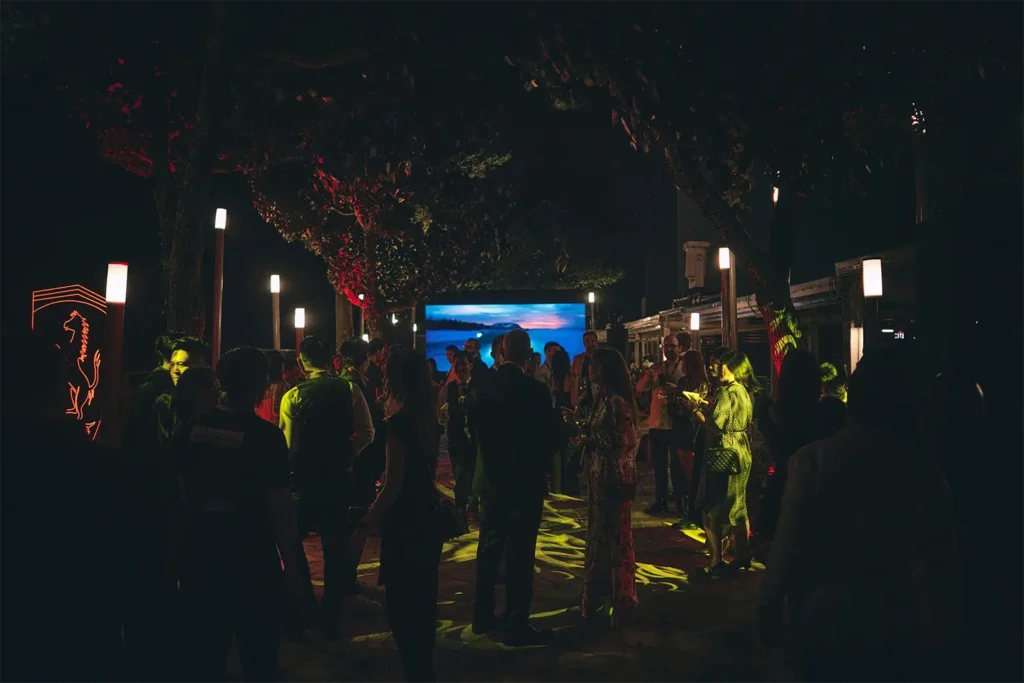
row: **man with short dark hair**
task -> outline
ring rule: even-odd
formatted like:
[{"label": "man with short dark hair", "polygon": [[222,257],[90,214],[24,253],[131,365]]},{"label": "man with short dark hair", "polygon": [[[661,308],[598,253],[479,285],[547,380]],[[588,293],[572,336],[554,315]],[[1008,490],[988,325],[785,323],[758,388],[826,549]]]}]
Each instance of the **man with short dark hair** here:
[{"label": "man with short dark hair", "polygon": [[132,391],[130,411],[126,419],[123,442],[125,447],[139,453],[149,452],[159,447],[159,434],[155,404],[159,396],[173,392],[174,382],[170,376],[171,360],[176,340],[184,336],[176,333],[159,335],[155,342],[154,349],[158,364]]},{"label": "man with short dark hair", "polygon": [[555,352],[562,347],[556,342],[550,341],[544,344],[544,357],[543,362],[538,369],[535,378],[547,387],[551,387],[552,371],[551,365]]},{"label": "man with short dark hair", "polygon": [[255,414],[255,407],[262,399],[268,384],[268,363],[263,352],[250,347],[231,350],[220,359],[216,373],[225,392],[225,405],[195,417],[176,431],[172,449],[175,469],[181,483],[186,511],[181,583],[188,657],[193,680],[219,680],[223,675],[225,658],[235,634],[245,680],[278,680],[278,651],[282,602],[281,557],[290,589],[295,592],[301,579],[297,573],[295,519],[289,483],[288,452],[282,433]]},{"label": "man with short dark hair", "polygon": [[507,645],[524,645],[544,641],[547,636],[530,626],[528,619],[532,599],[536,542],[547,488],[547,471],[565,433],[559,413],[552,407],[549,391],[523,373],[532,353],[529,335],[524,330],[513,330],[505,336],[505,362],[479,391],[475,419],[485,477],[482,494],[480,539],[477,554],[476,600],[474,604],[473,629],[476,633],[488,632],[495,624],[495,589],[503,550],[506,555],[506,618],[504,640]]},{"label": "man with short dark hair", "polygon": [[349,510],[352,500],[354,458],[375,438],[372,419],[363,393],[343,379],[328,374],[332,356],[330,348],[316,336],[308,336],[300,344],[299,359],[307,378],[284,395],[280,411],[281,426],[289,448],[292,472],[292,492],[297,504],[299,541],[299,570],[306,580],[306,607],[310,609],[315,602],[307,563],[300,543],[310,531],[317,530],[322,540],[324,559],[324,614],[327,633],[332,637],[336,634],[344,593],[351,588],[353,563],[348,553],[349,527]]},{"label": "man with short dark hair", "polygon": [[473,377],[475,377],[478,385],[482,384],[487,376],[488,366],[482,361],[480,351],[480,342],[478,338],[468,338],[464,345],[464,349],[469,356],[471,365],[471,370]]},{"label": "man with short dark hair", "polygon": [[580,411],[581,415],[588,414],[593,405],[593,389],[590,381],[589,372],[590,363],[594,352],[598,347],[598,337],[596,331],[588,330],[583,335],[583,340],[585,352],[574,357],[572,364],[572,372],[576,379],[572,387],[571,398],[573,407]]}]

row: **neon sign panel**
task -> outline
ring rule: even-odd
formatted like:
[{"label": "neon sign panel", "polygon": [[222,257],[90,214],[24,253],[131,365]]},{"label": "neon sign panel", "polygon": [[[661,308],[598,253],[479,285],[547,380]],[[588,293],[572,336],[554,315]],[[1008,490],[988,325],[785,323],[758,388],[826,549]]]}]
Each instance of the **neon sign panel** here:
[{"label": "neon sign panel", "polygon": [[70,376],[68,383],[68,404],[65,412],[80,421],[86,434],[93,440],[97,439],[102,421],[100,403],[97,399],[101,374],[101,344],[97,342],[97,331],[102,331],[106,310],[106,303],[103,297],[80,284],[37,290],[32,293],[31,327],[34,331],[40,324],[40,331],[52,336],[55,345],[62,351],[69,366]]}]

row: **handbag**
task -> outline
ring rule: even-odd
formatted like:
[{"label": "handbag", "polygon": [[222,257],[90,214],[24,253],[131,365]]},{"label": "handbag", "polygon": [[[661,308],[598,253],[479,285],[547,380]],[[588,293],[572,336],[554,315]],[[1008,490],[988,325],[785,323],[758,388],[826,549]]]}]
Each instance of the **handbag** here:
[{"label": "handbag", "polygon": [[704,467],[707,472],[716,474],[735,475],[740,474],[740,457],[738,451],[730,448],[720,447],[707,448],[704,452]]},{"label": "handbag", "polygon": [[435,499],[433,507],[433,514],[439,538],[444,543],[468,532],[468,525],[451,500],[439,494]]}]

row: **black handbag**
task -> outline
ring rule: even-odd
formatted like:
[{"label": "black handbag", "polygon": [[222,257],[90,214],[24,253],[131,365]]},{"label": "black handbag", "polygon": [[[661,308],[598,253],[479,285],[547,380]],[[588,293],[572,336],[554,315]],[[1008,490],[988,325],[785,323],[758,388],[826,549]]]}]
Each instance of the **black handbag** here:
[{"label": "black handbag", "polygon": [[730,448],[720,447],[707,448],[704,452],[704,469],[709,473],[731,475],[736,475],[740,473],[740,457],[738,451]]},{"label": "black handbag", "polygon": [[452,539],[463,535],[468,532],[468,525],[452,501],[446,497],[438,495],[435,500],[433,510],[437,532],[441,541],[446,542]]}]

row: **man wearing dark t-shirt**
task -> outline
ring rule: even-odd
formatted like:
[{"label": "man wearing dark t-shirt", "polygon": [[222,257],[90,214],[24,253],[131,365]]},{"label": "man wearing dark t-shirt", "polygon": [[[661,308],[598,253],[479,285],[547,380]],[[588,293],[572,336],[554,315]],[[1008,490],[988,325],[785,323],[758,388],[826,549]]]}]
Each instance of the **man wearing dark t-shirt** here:
[{"label": "man wearing dark t-shirt", "polygon": [[224,659],[235,635],[245,680],[278,680],[278,651],[283,603],[281,565],[283,559],[287,584],[295,594],[299,591],[296,567],[296,524],[289,484],[288,450],[281,432],[254,414],[269,382],[265,355],[255,348],[240,348],[223,355],[216,370],[226,397],[226,406],[200,414],[176,430],[172,446],[174,466],[182,485],[187,518],[184,539],[181,583],[190,673],[198,680],[219,680],[223,674]]}]

